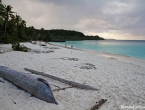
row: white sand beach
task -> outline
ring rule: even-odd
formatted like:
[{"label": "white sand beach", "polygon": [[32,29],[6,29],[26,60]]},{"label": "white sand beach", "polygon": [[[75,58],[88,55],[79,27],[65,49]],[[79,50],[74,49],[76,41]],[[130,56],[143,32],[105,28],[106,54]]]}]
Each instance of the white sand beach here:
[{"label": "white sand beach", "polygon": [[[99,110],[127,110],[126,106],[132,106],[139,107],[138,110],[142,110],[145,109],[145,61],[129,57],[124,56],[114,55],[89,51],[83,51],[72,49],[65,48],[53,45],[47,44],[47,47],[41,46],[38,44],[24,43],[20,43],[35,51],[31,52],[27,52],[13,51],[10,44],[6,44],[0,45],[0,51],[5,53],[0,54],[0,66],[6,66],[18,71],[23,71],[21,72],[29,73],[23,69],[28,68],[46,73],[69,80],[77,82],[82,84],[86,84],[94,87],[100,90],[97,91],[85,90],[75,88],[69,88],[65,90],[55,91],[53,92],[54,96],[58,103],[58,105],[48,103],[37,98],[33,96],[29,93],[25,91],[18,88],[14,85],[8,81],[0,77],[0,110],[88,110],[100,100],[103,99],[107,99],[107,101],[101,106]],[[52,85],[56,85],[60,87],[68,87],[69,85],[60,82],[41,76],[36,77],[41,77],[48,81],[49,84],[51,84],[52,90],[58,88]],[[68,60],[68,58],[78,58],[78,61]],[[89,64],[94,66],[90,68]],[[128,110],[133,110],[132,108]]]}]

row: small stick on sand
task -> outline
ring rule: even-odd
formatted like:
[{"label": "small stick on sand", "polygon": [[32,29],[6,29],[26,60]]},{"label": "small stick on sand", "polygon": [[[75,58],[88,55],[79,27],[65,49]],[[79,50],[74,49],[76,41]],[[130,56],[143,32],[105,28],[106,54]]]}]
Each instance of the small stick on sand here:
[{"label": "small stick on sand", "polygon": [[91,107],[90,110],[95,110],[100,109],[98,108],[108,100],[106,99],[101,99],[98,103]]},{"label": "small stick on sand", "polygon": [[54,91],[65,90],[65,89],[70,88],[74,88],[70,86],[68,87],[66,87],[57,89],[51,90]]},{"label": "small stick on sand", "polygon": [[59,86],[51,84],[48,84],[59,88],[61,88]]}]

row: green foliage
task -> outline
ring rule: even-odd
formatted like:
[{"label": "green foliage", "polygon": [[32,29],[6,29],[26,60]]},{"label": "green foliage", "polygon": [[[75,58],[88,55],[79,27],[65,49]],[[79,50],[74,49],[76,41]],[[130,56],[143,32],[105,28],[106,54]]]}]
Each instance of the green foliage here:
[{"label": "green foliage", "polygon": [[36,29],[33,27],[26,27],[25,31],[25,35],[27,35],[29,39],[38,40],[49,41],[47,42],[54,41],[59,41],[74,40],[104,40],[104,39],[96,35],[97,36],[85,36],[83,33],[75,31],[67,30],[62,30],[64,29],[56,30],[58,29],[54,30],[44,30],[42,27],[40,30]]},{"label": "green foliage", "polygon": [[26,27],[26,22],[18,15],[13,15],[16,13],[12,11],[12,6],[8,5],[0,4],[0,14],[2,18],[0,20],[0,43],[7,43],[20,42],[32,40],[41,40],[49,42],[54,41],[58,41],[75,40],[104,40],[104,39],[96,35],[97,36],[86,36],[81,32],[70,30],[56,29],[50,30],[46,30],[43,28],[39,29],[35,29],[33,26],[29,27]]},{"label": "green foliage", "polygon": [[0,18],[0,25],[3,25],[4,22],[2,18]]},{"label": "green foliage", "polygon": [[16,41],[15,36],[5,35],[7,36],[2,35],[1,37],[0,35],[0,43],[2,43],[7,44],[12,43]]},{"label": "green foliage", "polygon": [[4,22],[2,18],[0,16],[0,37],[2,35],[3,31],[3,26]]},{"label": "green foliage", "polygon": [[0,14],[5,21],[5,28],[4,35],[6,35],[7,28],[8,22],[9,20],[14,18],[15,16],[14,17],[13,13],[16,13],[12,11],[12,6],[11,5],[7,5],[7,6],[3,4],[0,4]]},{"label": "green foliage", "polygon": [[0,20],[0,43],[12,43],[18,41],[25,41],[26,38],[22,36],[25,36],[25,32],[26,22],[23,20],[22,19],[19,15],[14,15],[15,12],[12,11],[12,6],[8,5],[7,6],[3,4],[0,4],[0,14],[2,18]]},{"label": "green foliage", "polygon": [[59,41],[74,40],[104,40],[104,39],[96,35],[97,36],[85,36],[83,33],[75,31],[68,30],[64,30],[60,29],[62,30],[48,30],[51,35],[53,36],[54,40]]},{"label": "green foliage", "polygon": [[31,50],[25,46],[19,44],[21,43],[17,42],[13,44],[12,45],[12,49],[16,51],[20,51],[27,52]]},{"label": "green foliage", "polygon": [[3,54],[5,52],[1,52],[0,50],[0,54]]}]

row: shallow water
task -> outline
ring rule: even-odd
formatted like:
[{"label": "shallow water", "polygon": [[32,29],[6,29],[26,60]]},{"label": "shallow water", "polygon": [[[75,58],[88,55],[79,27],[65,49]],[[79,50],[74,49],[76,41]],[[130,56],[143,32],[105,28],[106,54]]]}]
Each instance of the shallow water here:
[{"label": "shallow water", "polygon": [[109,53],[122,55],[138,58],[145,60],[145,40],[85,40],[81,41],[74,41],[58,42],[54,44],[60,44],[64,46],[66,44],[67,46],[71,46],[82,49],[93,50],[101,52],[105,52]]}]

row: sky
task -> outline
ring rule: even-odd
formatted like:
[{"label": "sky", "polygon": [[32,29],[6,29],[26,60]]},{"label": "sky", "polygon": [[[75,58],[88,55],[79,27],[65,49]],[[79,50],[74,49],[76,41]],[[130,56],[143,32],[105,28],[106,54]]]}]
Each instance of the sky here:
[{"label": "sky", "polygon": [[21,16],[23,20],[25,20],[27,24],[27,26],[33,26],[38,29],[39,29],[43,28],[47,30],[52,29],[60,29],[73,30],[82,32],[86,35],[98,35],[106,39],[130,40],[145,40],[145,0],[2,0],[2,3],[6,5],[10,5],[13,7],[13,11],[17,12],[17,14]]}]

